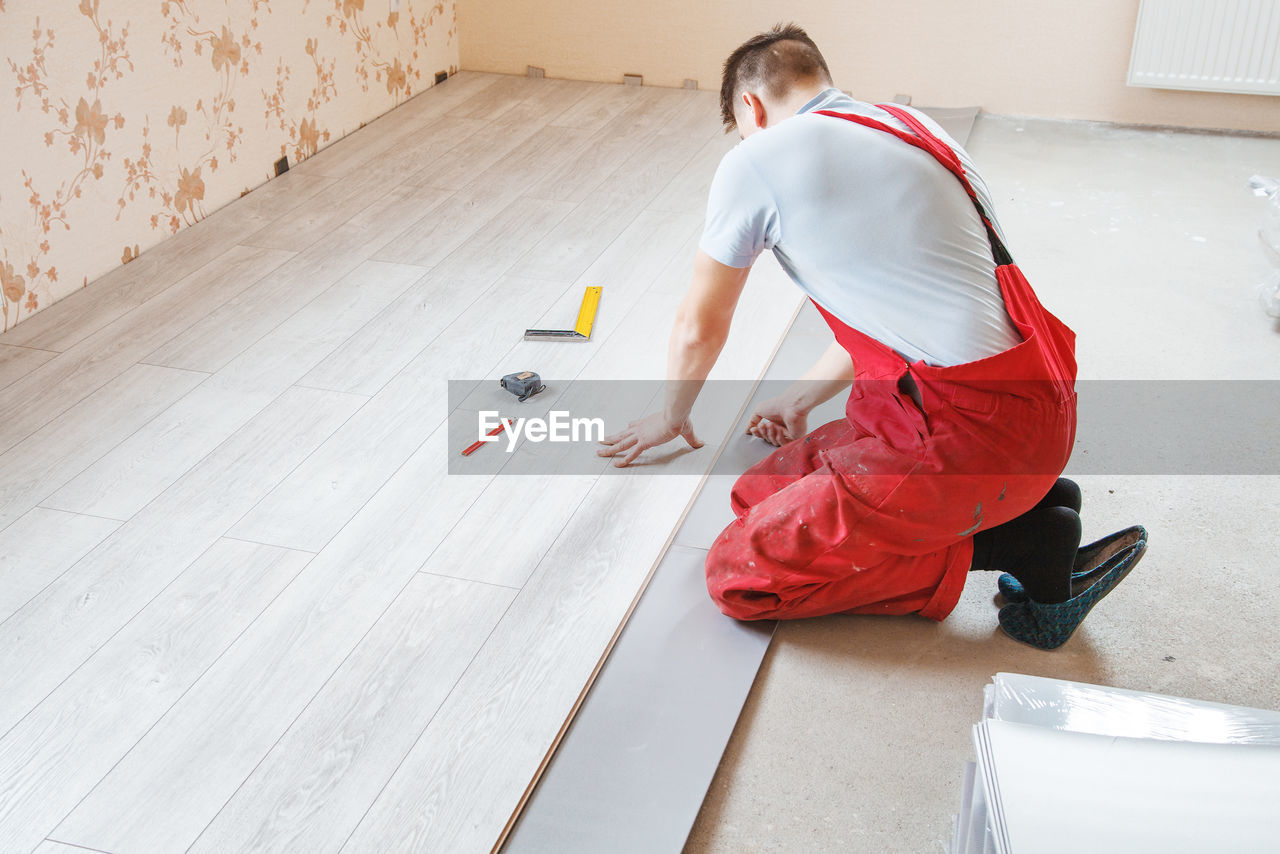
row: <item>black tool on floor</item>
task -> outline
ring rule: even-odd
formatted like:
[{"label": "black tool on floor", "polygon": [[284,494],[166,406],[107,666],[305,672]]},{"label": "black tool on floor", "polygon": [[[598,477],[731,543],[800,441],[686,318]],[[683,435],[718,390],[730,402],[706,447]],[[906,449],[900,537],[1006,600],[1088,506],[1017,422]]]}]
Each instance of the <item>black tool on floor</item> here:
[{"label": "black tool on floor", "polygon": [[506,375],[500,380],[500,385],[509,392],[517,396],[521,402],[545,390],[546,386],[542,384],[538,374],[531,371],[523,371]]}]

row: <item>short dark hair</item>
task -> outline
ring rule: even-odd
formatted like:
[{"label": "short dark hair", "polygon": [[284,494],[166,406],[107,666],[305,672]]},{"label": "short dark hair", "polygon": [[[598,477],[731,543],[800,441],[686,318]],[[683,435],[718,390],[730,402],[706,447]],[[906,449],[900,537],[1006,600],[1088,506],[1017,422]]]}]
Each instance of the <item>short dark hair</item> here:
[{"label": "short dark hair", "polygon": [[809,35],[800,27],[793,24],[780,24],[748,40],[731,53],[724,65],[720,100],[723,121],[728,132],[735,128],[734,104],[739,94],[749,88],[762,88],[772,98],[782,97],[796,80],[818,78],[830,82],[831,76],[826,61]]}]

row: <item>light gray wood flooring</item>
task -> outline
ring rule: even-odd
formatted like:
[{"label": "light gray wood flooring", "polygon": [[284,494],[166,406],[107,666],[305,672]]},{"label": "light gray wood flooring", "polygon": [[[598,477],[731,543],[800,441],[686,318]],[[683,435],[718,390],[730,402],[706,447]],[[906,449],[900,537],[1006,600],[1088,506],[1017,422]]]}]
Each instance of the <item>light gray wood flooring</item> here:
[{"label": "light gray wood flooring", "polygon": [[[667,334],[690,270],[709,178],[733,139],[720,132],[715,94],[464,73],[412,100],[0,337],[0,851],[9,852],[488,851],[499,837],[694,495],[801,300],[772,263],[754,271],[715,378],[741,381],[700,402],[693,418],[707,448],[626,473],[590,463],[591,447],[563,449],[564,475],[450,474],[449,462],[470,439],[449,416],[448,380],[483,380],[467,407],[484,404],[502,373],[529,368],[556,379],[613,382],[663,377]],[[590,343],[522,342],[524,327],[571,325],[585,285],[605,287]],[[620,393],[613,408],[638,417],[651,398]]]}]

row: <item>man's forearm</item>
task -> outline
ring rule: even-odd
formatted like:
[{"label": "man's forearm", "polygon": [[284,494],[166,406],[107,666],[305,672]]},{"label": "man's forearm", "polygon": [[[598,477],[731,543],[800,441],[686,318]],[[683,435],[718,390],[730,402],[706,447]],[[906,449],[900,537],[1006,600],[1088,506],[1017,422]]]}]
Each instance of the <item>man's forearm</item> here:
[{"label": "man's forearm", "polygon": [[721,264],[699,249],[695,259],[693,276],[689,291],[681,302],[669,341],[666,397],[664,411],[670,429],[679,429],[689,416],[695,401],[727,338],[736,304],[748,274],[748,268],[734,268]]},{"label": "man's forearm", "polygon": [[674,428],[683,423],[688,417],[705,380],[714,365],[725,342],[725,336],[714,333],[700,332],[683,318],[678,318],[671,335],[668,353],[668,371],[664,409],[668,424]]},{"label": "man's forearm", "polygon": [[812,367],[784,393],[799,410],[807,412],[840,393],[848,388],[855,376],[855,369],[848,352],[837,342],[833,342]]}]

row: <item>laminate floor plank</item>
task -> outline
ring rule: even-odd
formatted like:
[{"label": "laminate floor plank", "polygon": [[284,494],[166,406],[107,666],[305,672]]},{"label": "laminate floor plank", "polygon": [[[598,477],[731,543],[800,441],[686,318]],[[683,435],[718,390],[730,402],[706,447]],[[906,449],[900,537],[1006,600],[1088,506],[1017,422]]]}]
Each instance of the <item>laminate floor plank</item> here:
[{"label": "laminate floor plank", "polygon": [[365,399],[337,393],[294,388],[282,396],[127,523],[122,526],[0,626],[0,734],[9,730],[185,569],[205,552],[226,530],[354,412]]},{"label": "laminate floor plank", "polygon": [[680,98],[669,90],[648,89],[641,86],[629,100],[621,112],[595,131],[574,157],[537,175],[525,189],[525,195],[560,200],[580,202],[629,160],[653,147],[651,137],[680,113]]},{"label": "laminate floor plank", "polygon": [[609,339],[609,347],[603,348],[586,364],[576,380],[601,383],[624,382],[653,382],[665,379],[666,373],[665,357],[669,342],[669,335],[681,297],[675,294],[658,293],[645,295],[634,303]]},{"label": "laminate floor plank", "polygon": [[676,212],[705,212],[711,182],[720,161],[727,152],[739,141],[736,135],[713,136],[705,142],[684,167],[647,206],[650,210]]},{"label": "laminate floor plank", "polygon": [[644,103],[646,108],[620,116],[610,126],[621,132],[652,133],[674,128],[687,128],[686,116],[690,110],[690,106],[700,99],[699,93],[677,88],[643,87],[648,99]]},{"label": "laminate floor plank", "polygon": [[388,307],[303,378],[300,384],[372,395],[378,391],[472,303],[496,284],[518,258],[556,225],[572,209],[570,204],[530,199],[515,199],[432,270],[431,275]]},{"label": "laminate floor plank", "polygon": [[40,846],[33,851],[32,854],[108,854],[108,852],[102,852],[92,849],[80,846],[73,846],[53,840],[45,839]]},{"label": "laminate floor plank", "polygon": [[66,513],[37,507],[32,509],[0,533],[0,622],[4,621],[119,527],[118,521]]},{"label": "laminate floor plank", "polygon": [[152,420],[44,501],[44,506],[119,519],[130,518],[217,446],[231,436],[422,276],[421,268],[367,262],[306,305],[239,356]]},{"label": "laminate floor plank", "polygon": [[[702,231],[703,211],[687,213],[652,212],[641,210],[622,234],[605,249],[578,279],[584,285],[598,284],[609,288],[609,294],[624,293],[630,298],[640,296],[650,289],[674,260],[691,260],[690,241],[696,242]],[[600,310],[608,312],[609,306],[602,302]]]},{"label": "laminate floor plank", "polygon": [[376,253],[399,224],[439,205],[449,195],[444,191],[402,186],[362,210],[304,252],[299,253],[251,288],[245,289],[187,329],[148,353],[143,360],[150,363],[216,372],[320,294],[344,278]]},{"label": "laminate floor plank", "polygon": [[[0,470],[5,473],[0,481],[0,530],[50,496],[114,449],[207,378],[206,374],[136,364],[0,456]],[[122,521],[133,514],[109,516]]]},{"label": "laminate floor plank", "polygon": [[[805,299],[803,294],[786,275],[774,258],[767,257],[758,260],[753,267],[735,312],[733,327],[717,361],[708,376],[708,382],[734,385],[742,401],[751,395],[751,386],[767,367],[767,359],[776,343],[786,334]],[[762,350],[766,361],[760,362]],[[765,347],[761,341],[770,342]]]},{"label": "laminate floor plank", "polygon": [[[424,572],[519,588],[525,585],[564,526],[577,510],[600,475],[574,472],[552,474],[504,474],[491,483],[452,530],[424,567]],[[505,454],[505,445],[483,448],[476,453]]]},{"label": "laminate floor plank", "polygon": [[[214,212],[198,223],[180,231],[141,253],[136,259],[101,276],[90,285],[63,298],[0,336],[0,342],[64,351],[154,299],[175,285],[188,284],[205,265],[222,261],[239,241],[290,211],[305,210],[313,196],[333,182],[330,178],[301,175],[291,171],[262,185],[249,194]],[[230,296],[233,283],[204,289]]]},{"label": "laminate floor plank", "polygon": [[386,113],[367,125],[333,142],[302,162],[292,167],[289,174],[299,173],[310,176],[345,177],[358,174],[377,164],[408,141],[413,139],[418,130],[444,120],[448,111],[478,96],[484,90],[501,81],[503,76],[470,72],[459,72],[443,84],[437,84]]},{"label": "laminate floor plank", "polygon": [[575,278],[582,274],[635,219],[637,215],[680,171],[701,146],[694,138],[676,135],[654,137],[656,144],[635,155],[608,177],[565,217],[561,223],[519,263],[522,275],[562,280]]},{"label": "laminate floor plank", "polygon": [[11,384],[59,354],[55,351],[7,344],[0,344],[0,390]]},{"label": "laminate floor plank", "polygon": [[563,284],[538,280],[505,279],[474,302],[342,428],[232,529],[233,536],[311,550],[321,550],[420,446],[427,435],[446,420],[449,402],[446,381],[486,377],[503,351],[522,334],[526,317],[565,288]]},{"label": "laminate floor plank", "polygon": [[[676,90],[678,95],[675,99],[675,113],[664,126],[668,130],[680,131],[704,139],[725,136],[725,129],[720,115],[719,92],[707,90],[696,90],[692,91]],[[737,134],[732,132],[727,135],[736,139]]]},{"label": "laminate floor plank", "polygon": [[300,571],[312,555],[230,540],[220,540],[155,598],[0,741],[0,851],[26,851],[38,844],[134,745]]},{"label": "laminate floor plank", "polygon": [[[447,430],[442,424],[415,454],[175,706],[50,835],[63,841],[99,847],[118,854],[185,850],[200,835],[396,599],[436,545],[489,479],[446,475]],[[192,738],[192,733],[234,733],[234,738]]]},{"label": "laminate floor plank", "polygon": [[126,315],[100,329],[0,392],[0,452],[7,450],[128,369],[161,342],[231,299],[237,291],[251,287],[289,258],[293,253],[247,247],[234,247],[218,258]]},{"label": "laminate floor plank", "polygon": [[[569,381],[576,377],[602,343],[621,325],[632,308],[653,285],[677,256],[677,248],[700,231],[703,216],[658,214],[642,211],[579,278],[577,282],[526,324],[529,328],[560,329],[573,327],[586,287],[600,285],[603,289],[590,340],[579,347],[575,343],[518,340],[501,361],[500,366],[527,366],[553,382]],[[507,370],[485,379],[496,380]]]},{"label": "laminate floor plank", "polygon": [[477,295],[453,286],[451,278],[433,271],[425,275],[355,333],[297,382],[302,386],[374,395],[441,331],[472,303]]},{"label": "laminate floor plank", "polygon": [[496,74],[484,91],[451,108],[444,114],[449,117],[488,119],[517,107],[529,96],[533,84],[532,79],[521,75]]},{"label": "laminate floor plank", "polygon": [[603,127],[636,103],[649,98],[652,90],[620,84],[606,84],[591,86],[580,99],[550,120],[551,125],[597,130]]},{"label": "laminate floor plank", "polygon": [[626,135],[607,128],[580,142],[574,156],[534,177],[523,189],[523,195],[534,198],[542,198],[559,201],[582,202],[614,172],[620,164],[644,149],[646,134]]},{"label": "laminate floor plank", "polygon": [[573,140],[578,129],[568,128],[549,129],[545,127],[545,117],[536,105],[519,104],[510,111],[484,119],[484,126],[469,139],[465,150],[454,149],[436,160],[429,172],[416,173],[414,180],[433,187],[460,191],[472,184],[479,175],[508,168],[511,160],[526,157],[544,147],[541,140],[552,139],[557,141],[555,148],[563,147],[563,140]]},{"label": "laminate floor plank", "polygon": [[545,106],[551,111],[550,116],[554,117],[584,97],[593,88],[592,84],[581,81],[547,78],[532,78],[516,75],[498,75],[498,79],[482,91],[448,112],[448,116],[485,119],[502,115],[530,102]]},{"label": "laminate floor plank", "polygon": [[187,852],[217,854],[229,851],[254,852],[337,852],[403,759],[513,599],[515,590],[416,573],[392,605]]},{"label": "laminate floor plank", "polygon": [[[485,119],[489,126],[473,135],[464,148],[457,148],[432,163],[429,172],[420,174],[420,180],[440,188],[459,189],[468,185],[479,174],[519,153],[528,140],[548,126],[550,119],[582,98],[587,90],[578,82],[561,80],[514,78],[523,98],[510,108],[490,113],[481,113],[471,117]],[[560,126],[563,138],[576,140],[591,135],[589,130]]]},{"label": "laminate floor plank", "polygon": [[688,235],[683,243],[673,252],[669,262],[653,279],[649,289],[650,293],[682,294],[686,292],[692,279],[694,265],[702,234],[702,229],[700,226],[696,232]]},{"label": "laminate floor plank", "polygon": [[489,128],[489,123],[483,120],[447,117],[430,119],[410,129],[407,138],[369,168],[400,176],[405,183],[432,186],[435,173],[435,164],[459,149],[469,146],[477,136]]},{"label": "laminate floor plank", "polygon": [[[423,571],[484,582],[523,588],[610,462],[596,454],[598,446],[593,440],[562,443],[519,441],[511,451],[505,437],[464,460],[455,459],[455,471],[495,471],[497,475],[423,566]],[[639,413],[652,411],[662,390],[658,383],[557,383],[530,403],[512,404],[510,396],[486,383],[492,397],[474,393],[466,402],[469,407],[487,399],[490,407],[508,417],[547,417],[552,410],[603,421],[602,436],[615,431]],[[449,418],[456,428],[465,431],[475,409],[459,408]],[[509,529],[514,508],[518,508],[519,523],[508,536],[493,536],[493,532]],[[480,434],[479,428],[472,428],[470,441]]]},{"label": "laminate floor plank", "polygon": [[[437,265],[436,271],[452,280],[456,287],[472,291],[489,287],[497,278],[518,265],[530,249],[555,234],[560,224],[575,208],[571,203],[518,197],[511,200],[504,209]],[[521,278],[531,278],[520,269]]]},{"label": "laminate floor plank", "polygon": [[[743,401],[750,393],[749,387],[764,369],[761,340],[776,341],[786,330],[799,305],[801,297],[796,288],[767,259],[753,267],[735,313],[735,323],[703,390],[719,385],[731,386]],[[648,293],[632,307],[605,347],[589,361],[577,377],[578,381],[613,382],[659,381],[665,378],[665,358],[668,337],[682,293],[659,291]]]},{"label": "laminate floor plank", "polygon": [[430,164],[441,155],[453,149],[486,124],[477,120],[457,119],[439,119],[416,130],[411,141],[401,145],[382,157],[370,168],[337,180],[317,193],[305,208],[291,210],[241,241],[249,245],[302,251],[324,238],[333,230],[404,183],[422,183],[413,179],[416,173],[430,170]]},{"label": "laminate floor plank", "polygon": [[476,175],[444,203],[427,214],[412,218],[408,227],[402,229],[373,257],[378,260],[432,266],[440,263],[507,208],[519,196],[530,175],[535,175],[550,165],[570,157],[574,149],[574,141],[586,133],[575,129],[547,127],[533,132],[516,154]]},{"label": "laminate floor plank", "polygon": [[[698,479],[696,475],[634,473],[599,479],[552,548],[346,845],[343,853],[403,851],[428,852],[482,851],[491,848],[582,690],[622,615],[651,567]],[[503,771],[496,774],[492,758],[501,756]]]}]

